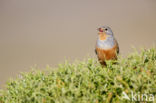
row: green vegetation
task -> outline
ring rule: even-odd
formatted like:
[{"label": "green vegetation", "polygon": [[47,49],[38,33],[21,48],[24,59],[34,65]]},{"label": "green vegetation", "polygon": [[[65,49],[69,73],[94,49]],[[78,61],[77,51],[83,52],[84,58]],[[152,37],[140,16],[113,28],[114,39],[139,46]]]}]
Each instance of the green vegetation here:
[{"label": "green vegetation", "polygon": [[[107,67],[102,67],[97,61],[93,59],[89,59],[86,61],[71,64],[67,62],[58,66],[58,69],[54,70],[50,69],[46,71],[40,71],[34,70],[28,73],[22,73],[19,78],[15,80],[9,81],[6,89],[0,91],[0,103],[132,103],[131,92],[137,93],[141,96],[142,93],[153,94],[155,97],[154,99],[156,103],[156,48],[153,48],[148,50],[144,50],[140,53],[136,52],[130,55],[126,58],[120,58],[116,61],[107,61]],[[124,92],[131,98],[129,100],[122,98]],[[147,99],[149,100],[150,95]],[[136,103],[136,101],[133,102]]]}]

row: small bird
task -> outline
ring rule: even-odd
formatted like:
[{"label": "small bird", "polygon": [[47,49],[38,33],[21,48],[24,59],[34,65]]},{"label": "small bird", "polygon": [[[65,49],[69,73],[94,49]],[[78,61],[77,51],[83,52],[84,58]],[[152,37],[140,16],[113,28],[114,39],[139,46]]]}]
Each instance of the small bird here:
[{"label": "small bird", "polygon": [[106,64],[106,62],[104,61],[109,60],[117,59],[117,54],[119,54],[119,46],[117,40],[116,40],[110,27],[106,26],[102,26],[96,30],[98,30],[98,38],[96,42],[96,45],[95,52],[97,55],[99,61],[101,65],[105,66]]}]

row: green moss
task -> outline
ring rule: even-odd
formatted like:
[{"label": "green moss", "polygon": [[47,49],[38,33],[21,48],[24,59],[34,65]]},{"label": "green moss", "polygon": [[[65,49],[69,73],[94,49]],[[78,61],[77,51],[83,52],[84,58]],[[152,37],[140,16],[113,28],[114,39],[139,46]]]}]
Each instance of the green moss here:
[{"label": "green moss", "polygon": [[[74,64],[67,63],[59,65],[58,68],[54,70],[50,69],[46,71],[39,71],[35,70],[31,72],[27,73],[22,73],[18,79],[7,82],[7,89],[0,91],[0,103],[105,103],[109,102],[116,103],[131,103],[133,101],[122,98],[124,91],[131,98],[131,91],[138,93],[149,93],[155,95],[156,93],[156,50],[154,47],[153,49],[145,50],[140,53],[134,53],[130,55],[126,58],[120,58],[116,61],[107,61],[107,67],[101,67],[97,60],[91,59],[86,60],[88,61],[84,61],[77,63],[72,63]],[[114,62],[118,62],[115,65]]]}]

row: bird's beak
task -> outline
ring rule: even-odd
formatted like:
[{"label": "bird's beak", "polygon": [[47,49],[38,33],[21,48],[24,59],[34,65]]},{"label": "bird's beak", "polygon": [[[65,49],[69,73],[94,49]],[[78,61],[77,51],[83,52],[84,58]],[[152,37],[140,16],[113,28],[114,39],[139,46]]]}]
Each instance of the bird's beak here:
[{"label": "bird's beak", "polygon": [[99,32],[103,32],[103,29],[101,28],[97,28],[97,29]]}]

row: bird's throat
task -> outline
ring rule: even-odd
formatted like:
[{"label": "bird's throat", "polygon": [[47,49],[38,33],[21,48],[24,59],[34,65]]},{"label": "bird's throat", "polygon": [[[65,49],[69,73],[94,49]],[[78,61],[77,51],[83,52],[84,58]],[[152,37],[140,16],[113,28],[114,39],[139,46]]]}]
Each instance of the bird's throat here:
[{"label": "bird's throat", "polygon": [[107,36],[104,32],[103,33],[99,33],[99,39],[102,40],[106,40]]}]

